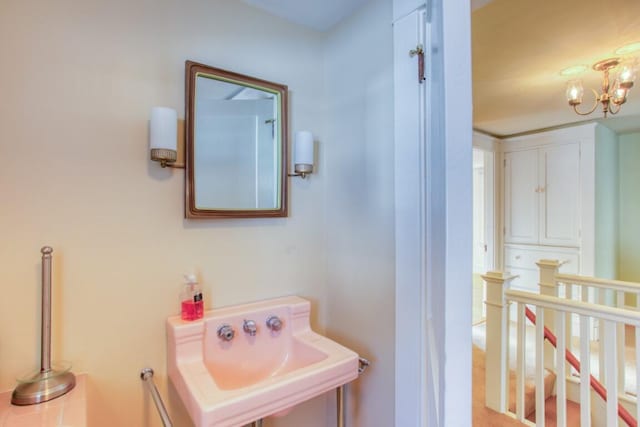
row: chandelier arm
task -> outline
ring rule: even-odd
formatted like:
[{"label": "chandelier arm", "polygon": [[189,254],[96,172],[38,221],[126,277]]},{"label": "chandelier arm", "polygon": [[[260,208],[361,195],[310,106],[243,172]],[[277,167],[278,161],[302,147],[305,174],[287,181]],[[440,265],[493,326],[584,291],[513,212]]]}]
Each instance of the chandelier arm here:
[{"label": "chandelier arm", "polygon": [[[608,111],[613,115],[617,114],[620,111],[621,107],[622,104],[620,104],[610,103],[608,106]],[[618,106],[617,107],[616,109],[612,109],[612,105]]]},{"label": "chandelier arm", "polygon": [[577,107],[577,105],[573,105],[573,108],[576,113],[580,115],[588,115],[595,111],[600,101],[600,97],[595,89],[591,89],[595,96],[595,100],[593,106],[589,111],[585,112],[580,112]]}]

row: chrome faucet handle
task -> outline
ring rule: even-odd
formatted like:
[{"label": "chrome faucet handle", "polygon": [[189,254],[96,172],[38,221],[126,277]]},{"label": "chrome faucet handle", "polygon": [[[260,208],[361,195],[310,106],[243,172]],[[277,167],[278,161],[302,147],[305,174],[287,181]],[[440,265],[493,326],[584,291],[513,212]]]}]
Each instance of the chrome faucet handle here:
[{"label": "chrome faucet handle", "polygon": [[231,326],[227,324],[222,324],[217,330],[217,335],[221,340],[226,341],[230,341],[234,338],[235,334],[235,332]]},{"label": "chrome faucet handle", "polygon": [[271,330],[275,332],[279,331],[281,330],[283,325],[282,322],[279,317],[275,316],[270,316],[266,321],[266,326]]},{"label": "chrome faucet handle", "polygon": [[251,336],[255,336],[257,332],[257,325],[255,321],[253,320],[246,320],[245,318],[243,325],[243,331]]}]

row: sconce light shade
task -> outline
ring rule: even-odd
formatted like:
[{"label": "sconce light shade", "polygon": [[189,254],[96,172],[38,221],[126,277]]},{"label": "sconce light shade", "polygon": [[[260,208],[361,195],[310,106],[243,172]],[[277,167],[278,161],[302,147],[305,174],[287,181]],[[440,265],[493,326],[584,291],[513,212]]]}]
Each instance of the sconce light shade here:
[{"label": "sconce light shade", "polygon": [[168,163],[172,163],[176,161],[177,157],[177,113],[175,109],[164,107],[154,107],[151,111],[151,115],[149,133],[150,154],[152,160],[161,162],[162,167],[166,167]]},{"label": "sconce light shade", "polygon": [[295,142],[294,164],[307,164],[312,166],[314,162],[314,145],[313,136],[311,132],[307,131],[300,131],[296,133]]},{"label": "sconce light shade", "polygon": [[313,134],[308,131],[298,131],[295,136],[294,143],[294,168],[295,174],[292,176],[300,176],[304,179],[308,173],[309,174],[313,172],[314,156],[314,145]]}]

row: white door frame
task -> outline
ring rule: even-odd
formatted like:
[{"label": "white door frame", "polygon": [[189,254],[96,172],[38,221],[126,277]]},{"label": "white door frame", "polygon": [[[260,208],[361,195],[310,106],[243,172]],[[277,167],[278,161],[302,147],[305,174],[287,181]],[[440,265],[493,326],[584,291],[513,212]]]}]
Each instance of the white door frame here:
[{"label": "white door frame", "polygon": [[496,138],[474,131],[473,134],[473,148],[484,151],[484,160],[485,204],[484,208],[485,220],[485,240],[487,245],[487,249],[485,271],[493,270],[501,267],[500,260],[500,246],[499,223],[501,207],[501,201],[498,186],[501,180],[500,173],[501,169],[497,167],[500,163],[501,158],[500,153],[499,142]]},{"label": "white door frame", "polygon": [[[424,133],[416,146],[415,139],[402,137],[406,124],[397,108],[405,99],[398,92],[400,75],[396,72],[396,131],[395,135],[396,155],[396,388],[396,427],[471,426],[471,271],[472,231],[471,207],[472,123],[470,28],[470,2],[434,0],[427,7],[431,43],[424,46],[432,62],[427,64],[431,86],[427,98],[426,107],[413,125],[414,129],[425,123]],[[411,11],[398,14],[412,0],[394,0],[394,11],[396,20],[409,15]],[[408,52],[398,51],[397,44],[394,60],[398,72],[398,63]],[[424,171],[409,158],[412,149],[415,159],[424,159]],[[422,173],[427,179],[411,179],[408,172]]]}]

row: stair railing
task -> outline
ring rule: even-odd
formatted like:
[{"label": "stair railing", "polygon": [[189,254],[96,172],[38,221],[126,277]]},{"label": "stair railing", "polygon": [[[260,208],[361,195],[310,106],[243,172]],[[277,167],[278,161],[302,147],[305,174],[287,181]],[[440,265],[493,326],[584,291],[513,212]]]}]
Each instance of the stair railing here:
[{"label": "stair railing", "polygon": [[[561,264],[554,260],[542,260],[537,264],[540,268],[540,289],[542,294],[562,297],[570,299],[621,308],[629,308],[626,304],[627,296],[632,295],[635,299],[635,309],[640,311],[640,283],[566,274],[559,274],[559,268]],[[625,325],[619,324],[616,331],[618,347],[618,366],[625,366]],[[573,315],[574,320],[567,319],[567,329],[566,333],[568,338],[577,336],[576,332],[579,328]],[[592,324],[590,328],[591,338],[604,342],[603,328],[597,328],[598,324]],[[625,393],[626,388],[626,379],[625,372],[621,368],[618,372],[618,392]],[[599,362],[599,379],[604,380],[604,362],[600,357]],[[640,351],[640,331],[636,337],[636,353]],[[547,321],[547,326],[553,323],[553,313]],[[640,379],[640,368],[636,373],[636,384]],[[570,339],[568,346],[573,350]]]},{"label": "stair railing", "polygon": [[[509,303],[517,306],[517,327],[516,412],[514,416],[524,423],[532,424],[525,420],[524,408],[525,348],[525,321],[527,312],[526,303],[534,306],[539,321],[536,325],[536,346],[536,410],[538,414],[544,414],[544,366],[557,373],[557,407],[558,425],[566,425],[566,388],[567,366],[564,361],[570,346],[572,333],[561,333],[551,339],[551,329],[558,331],[570,331],[571,316],[579,318],[581,365],[575,357],[568,362],[580,375],[581,426],[591,426],[590,387],[592,380],[590,361],[590,345],[592,334],[592,322],[600,325],[601,368],[599,374],[606,387],[595,385],[596,393],[606,397],[606,411],[607,425],[617,425],[618,412],[628,425],[636,426],[637,422],[626,410],[619,411],[618,398],[620,371],[624,370],[624,364],[619,365],[618,351],[624,344],[623,336],[619,346],[620,331],[624,324],[635,326],[636,342],[636,366],[640,366],[640,312],[588,302],[586,296],[591,291],[583,292],[578,300],[572,300],[571,290],[560,298],[556,276],[566,282],[577,284],[579,276],[558,275],[559,262],[544,260],[539,263],[541,273],[540,282],[542,295],[529,292],[509,290],[511,282],[515,277],[499,272],[491,272],[482,277],[487,284],[486,387],[486,406],[501,413],[507,413],[508,393]],[[536,416],[537,425],[544,425],[544,416]],[[640,397],[640,377],[636,383],[636,395]],[[545,338],[550,343],[555,342],[557,350],[550,345],[543,345]],[[636,419],[640,418],[640,405],[636,405]],[[630,285],[627,283],[614,281],[617,287]],[[593,282],[605,282],[594,278],[581,278]],[[622,293],[622,288],[612,288]]]},{"label": "stair railing", "polygon": [[[583,376],[588,378],[588,382],[592,389],[607,403],[607,391],[600,381],[588,372]],[[587,381],[583,378],[580,361],[569,349],[565,347],[564,351],[566,361],[580,374],[582,382],[586,385]],[[637,427],[637,420],[618,402],[617,407],[618,416],[630,427]],[[557,349],[557,354],[562,355],[562,349],[558,349],[558,338],[544,325],[544,339],[548,341],[553,347]],[[532,324],[536,325],[536,316],[530,308],[525,305],[525,315]],[[587,404],[584,409],[585,414],[581,414],[581,418],[585,416],[585,423],[582,425],[591,425],[589,418],[591,413]],[[558,410],[559,417],[564,417],[563,425],[566,425],[566,414],[560,414],[561,410]],[[585,396],[585,400],[590,401],[590,396]],[[558,365],[564,365],[563,361],[558,361]],[[557,375],[562,380],[565,376]],[[566,403],[566,394],[563,398]],[[560,395],[557,402],[560,402]],[[581,388],[581,396],[582,394],[582,386]]]}]

